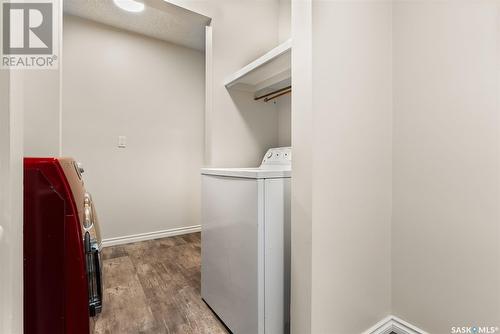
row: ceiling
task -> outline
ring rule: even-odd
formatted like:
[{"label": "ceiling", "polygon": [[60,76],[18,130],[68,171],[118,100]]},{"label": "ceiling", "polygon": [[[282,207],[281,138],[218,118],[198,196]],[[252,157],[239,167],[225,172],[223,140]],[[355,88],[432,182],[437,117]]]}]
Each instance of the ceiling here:
[{"label": "ceiling", "polygon": [[145,10],[139,13],[133,13],[125,11],[117,7],[112,0],[64,0],[64,13],[80,17],[132,32],[202,51],[205,51],[205,26],[209,24],[211,19],[205,16],[175,5],[163,0],[143,1],[146,5]]}]

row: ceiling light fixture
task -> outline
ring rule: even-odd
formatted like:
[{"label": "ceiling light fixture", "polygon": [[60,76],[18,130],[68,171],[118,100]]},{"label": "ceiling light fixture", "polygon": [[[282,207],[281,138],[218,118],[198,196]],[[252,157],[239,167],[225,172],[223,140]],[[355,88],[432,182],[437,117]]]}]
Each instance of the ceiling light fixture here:
[{"label": "ceiling light fixture", "polygon": [[138,13],[136,12],[141,12],[145,9],[145,5],[143,3],[133,0],[113,0],[115,4],[115,5],[124,10],[129,12],[133,12]]}]

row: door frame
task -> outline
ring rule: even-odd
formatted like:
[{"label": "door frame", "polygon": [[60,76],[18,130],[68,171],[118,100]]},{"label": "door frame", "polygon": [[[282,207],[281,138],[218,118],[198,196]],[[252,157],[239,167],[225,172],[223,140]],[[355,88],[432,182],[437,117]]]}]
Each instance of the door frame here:
[{"label": "door frame", "polygon": [[23,117],[23,71],[16,71],[0,70],[0,216],[0,265],[2,269],[0,276],[0,333],[23,333],[23,134],[24,130]]}]

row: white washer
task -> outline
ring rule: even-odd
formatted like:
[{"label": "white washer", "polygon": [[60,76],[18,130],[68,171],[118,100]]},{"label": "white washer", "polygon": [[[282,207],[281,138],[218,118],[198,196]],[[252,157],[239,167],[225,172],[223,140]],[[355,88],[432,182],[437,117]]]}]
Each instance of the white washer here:
[{"label": "white washer", "polygon": [[202,168],[202,297],[211,308],[234,334],[274,334],[289,333],[290,271],[290,193],[291,171],[291,147],[269,149],[259,168]]}]

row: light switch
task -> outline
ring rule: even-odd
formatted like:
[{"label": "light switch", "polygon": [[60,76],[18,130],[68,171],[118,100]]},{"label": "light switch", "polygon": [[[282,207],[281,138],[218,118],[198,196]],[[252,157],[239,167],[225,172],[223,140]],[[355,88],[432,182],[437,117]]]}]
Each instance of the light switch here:
[{"label": "light switch", "polygon": [[118,148],[126,148],[126,136],[118,136]]}]

